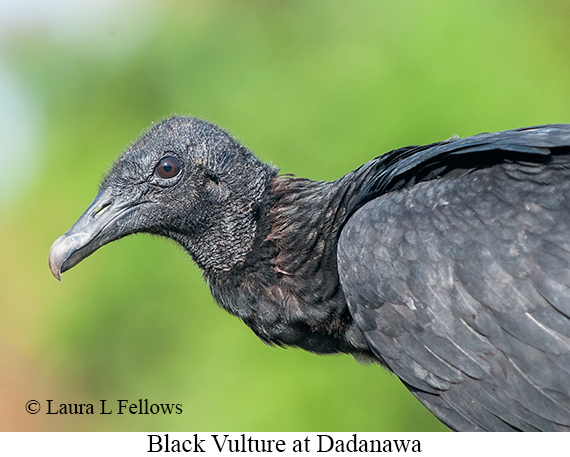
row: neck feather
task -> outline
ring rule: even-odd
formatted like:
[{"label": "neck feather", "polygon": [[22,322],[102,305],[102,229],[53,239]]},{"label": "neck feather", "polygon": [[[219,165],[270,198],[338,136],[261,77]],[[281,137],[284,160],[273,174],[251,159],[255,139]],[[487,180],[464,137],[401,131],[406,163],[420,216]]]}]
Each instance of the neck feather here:
[{"label": "neck feather", "polygon": [[347,216],[352,213],[361,197],[359,190],[368,179],[366,169],[362,168],[334,182],[318,182],[300,178],[282,176],[274,177],[266,195],[252,248],[245,260],[234,266],[231,271],[206,274],[214,297],[223,308],[242,319],[264,341],[269,344],[296,346],[317,353],[349,352],[359,358],[371,357],[371,353],[361,332],[354,323],[348,309],[339,281],[336,256],[338,235]]}]

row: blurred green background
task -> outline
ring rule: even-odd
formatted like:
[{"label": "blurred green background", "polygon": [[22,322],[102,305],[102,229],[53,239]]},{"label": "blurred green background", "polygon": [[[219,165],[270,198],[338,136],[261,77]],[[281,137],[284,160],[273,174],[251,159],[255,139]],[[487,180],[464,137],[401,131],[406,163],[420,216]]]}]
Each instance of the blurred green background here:
[{"label": "blurred green background", "polygon": [[[52,1],[0,0],[0,314],[0,430],[55,431],[426,431],[447,430],[381,367],[359,365],[349,356],[320,357],[297,350],[265,347],[244,325],[215,306],[197,268],[177,246],[167,240],[138,235],[109,245],[63,276],[62,284],[53,279],[46,264],[50,244],[71,226],[95,195],[99,180],[114,158],[152,122],[174,113],[198,116],[222,125],[262,158],[281,167],[282,172],[317,179],[334,179],[381,153],[397,147],[522,126],[570,121],[570,2],[549,0],[441,0],[437,1],[321,0],[144,0]],[[59,403],[99,403],[99,399],[182,403],[182,415],[45,415],[47,398]],[[45,408],[37,415],[26,414],[24,405],[34,398]]]}]

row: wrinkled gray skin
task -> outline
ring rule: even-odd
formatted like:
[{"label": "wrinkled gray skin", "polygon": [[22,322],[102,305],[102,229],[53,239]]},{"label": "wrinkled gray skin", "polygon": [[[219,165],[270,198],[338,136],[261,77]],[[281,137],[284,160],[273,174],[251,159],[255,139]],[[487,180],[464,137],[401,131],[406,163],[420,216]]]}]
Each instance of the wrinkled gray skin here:
[{"label": "wrinkled gray skin", "polygon": [[[49,252],[50,269],[56,278],[105,244],[130,234],[144,232],[169,237],[182,245],[202,270],[217,303],[241,319],[266,343],[299,347],[317,353],[350,353],[358,359],[379,362],[397,374],[416,397],[453,430],[570,430],[570,125],[551,125],[481,135],[424,146],[403,148],[377,158],[334,182],[319,182],[279,175],[277,169],[260,161],[220,128],[198,119],[174,117],[152,127],[119,158],[105,178],[94,201],[69,231],[55,241]],[[177,157],[182,171],[170,179],[160,178],[156,165],[166,156]]]},{"label": "wrinkled gray skin", "polygon": [[[192,119],[174,118],[157,125],[137,141],[117,160],[104,180],[98,195],[72,229],[55,242],[50,252],[50,265],[56,278],[108,242],[136,232],[145,232],[167,236],[177,241],[192,254],[196,263],[204,270],[228,270],[235,264],[241,262],[251,247],[255,231],[254,214],[250,207],[251,203],[259,199],[265,190],[269,176],[277,174],[273,168],[259,161],[224,132],[207,123]],[[154,172],[159,160],[168,155],[178,158],[183,168],[175,178],[163,179]],[[241,177],[235,174],[236,168],[248,178],[248,186],[242,186]]]},{"label": "wrinkled gray skin", "polygon": [[[131,146],[115,163],[106,177],[95,200],[70,230],[53,243],[49,256],[50,268],[56,278],[107,243],[136,232],[143,232],[166,236],[180,243],[203,270],[215,298],[221,306],[244,321],[265,343],[296,346],[319,353],[349,352],[363,358],[372,357],[362,334],[351,320],[340,286],[336,266],[336,240],[316,240],[323,230],[339,226],[338,200],[343,198],[342,188],[333,183],[320,183],[294,178],[277,178],[278,169],[263,163],[221,129],[198,119],[174,117],[156,125]],[[163,179],[156,174],[156,165],[165,156],[178,157],[182,170],[175,178]],[[330,211],[309,221],[298,211],[297,204],[308,201],[307,211],[319,200],[322,208],[331,205]],[[310,243],[305,248],[297,245],[293,239],[299,236]],[[315,282],[305,280],[310,274]],[[318,265],[325,267],[314,272]]]}]

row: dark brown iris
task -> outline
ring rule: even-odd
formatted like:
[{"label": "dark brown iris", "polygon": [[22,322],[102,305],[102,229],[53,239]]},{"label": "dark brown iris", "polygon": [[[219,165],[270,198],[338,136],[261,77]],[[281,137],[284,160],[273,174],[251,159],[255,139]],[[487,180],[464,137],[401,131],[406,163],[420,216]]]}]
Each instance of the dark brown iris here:
[{"label": "dark brown iris", "polygon": [[171,156],[166,156],[160,160],[156,168],[156,174],[163,179],[167,179],[172,178],[179,174],[181,167],[179,161],[175,157]]}]

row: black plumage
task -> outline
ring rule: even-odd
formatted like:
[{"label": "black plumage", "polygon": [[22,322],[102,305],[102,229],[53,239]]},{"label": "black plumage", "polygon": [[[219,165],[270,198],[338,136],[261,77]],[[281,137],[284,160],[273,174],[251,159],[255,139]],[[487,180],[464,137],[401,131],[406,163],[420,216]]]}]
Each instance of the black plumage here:
[{"label": "black plumage", "polygon": [[118,159],[106,177],[95,200],[69,231],[52,244],[49,267],[57,278],[106,243],[139,231],[170,237],[182,245],[202,269],[217,303],[244,321],[265,343],[301,348],[318,353],[350,353],[358,359],[380,362],[398,375],[415,396],[450,428],[457,430],[570,430],[570,141],[570,125],[548,125],[475,136],[396,150],[374,159],[334,182],[319,182],[278,174],[277,168],[263,163],[218,127],[198,119],[174,117],[153,126]]}]

